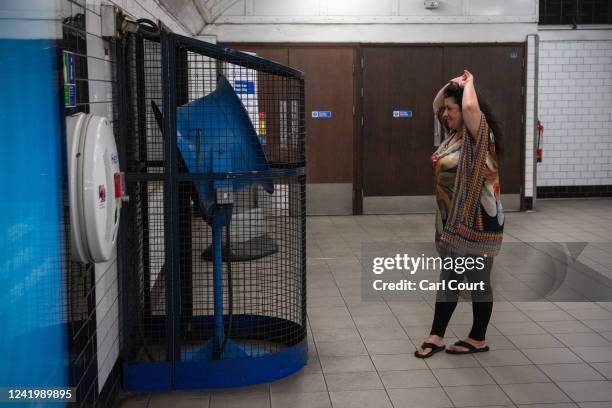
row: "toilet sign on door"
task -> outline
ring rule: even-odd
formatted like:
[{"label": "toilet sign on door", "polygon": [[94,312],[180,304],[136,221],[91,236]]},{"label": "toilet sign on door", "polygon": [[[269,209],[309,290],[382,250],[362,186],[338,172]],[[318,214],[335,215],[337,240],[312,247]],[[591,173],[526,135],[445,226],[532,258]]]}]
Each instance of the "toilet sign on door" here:
[{"label": "toilet sign on door", "polygon": [[312,115],[311,113],[312,118],[331,118],[332,116],[332,111],[312,111]]},{"label": "toilet sign on door", "polygon": [[412,118],[413,114],[414,113],[410,110],[394,110],[393,113],[393,117],[396,118]]}]

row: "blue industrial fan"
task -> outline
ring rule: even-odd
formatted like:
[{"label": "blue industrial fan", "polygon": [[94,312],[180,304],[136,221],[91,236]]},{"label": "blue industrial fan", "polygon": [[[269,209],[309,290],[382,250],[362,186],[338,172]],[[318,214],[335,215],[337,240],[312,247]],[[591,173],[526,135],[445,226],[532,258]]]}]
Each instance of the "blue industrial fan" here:
[{"label": "blue industrial fan", "polygon": [[[239,358],[253,354],[227,338],[224,329],[222,270],[223,253],[222,248],[222,228],[227,227],[227,238],[229,242],[229,228],[233,207],[234,191],[259,183],[268,193],[273,193],[274,189],[269,166],[256,132],[245,108],[228,81],[223,75],[219,75],[216,90],[208,95],[181,106],[177,110],[177,144],[185,167],[192,173],[205,173],[214,176],[208,180],[197,180],[193,182],[198,198],[198,202],[202,215],[212,227],[212,248],[215,328],[213,337],[197,349],[182,353],[182,360]],[[161,111],[152,101],[152,106],[159,126],[163,129]],[[227,257],[232,252],[228,241]],[[229,291],[231,294],[231,279],[228,279]]]},{"label": "blue industrial fan", "polygon": [[246,110],[230,84],[223,75],[219,75],[216,90],[208,95],[177,108],[177,143],[184,161],[190,172],[231,174],[232,173],[252,173],[255,177],[221,180],[198,181],[194,183],[205,211],[210,218],[218,208],[218,202],[217,191],[225,192],[230,187],[234,190],[253,184],[260,184],[269,193],[275,191],[269,173],[269,166],[255,130]]}]

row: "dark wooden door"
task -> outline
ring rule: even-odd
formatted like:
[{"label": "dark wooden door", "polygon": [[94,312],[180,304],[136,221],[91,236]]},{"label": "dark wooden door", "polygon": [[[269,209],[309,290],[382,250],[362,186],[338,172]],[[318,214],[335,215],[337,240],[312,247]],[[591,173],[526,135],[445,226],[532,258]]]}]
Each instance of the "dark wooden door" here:
[{"label": "dark wooden door", "polygon": [[[351,45],[290,45],[228,44],[238,49],[255,53],[259,56],[270,59],[297,69],[304,73],[305,85],[307,201],[307,211],[311,214],[352,214],[354,210],[355,166],[354,108],[355,102],[355,90],[354,69],[356,47]],[[314,117],[313,112],[329,112],[329,117]],[[274,143],[273,136],[270,136],[270,146]]]},{"label": "dark wooden door", "polygon": [[[520,194],[522,175],[522,125],[523,99],[521,95],[523,83],[523,49],[521,45],[467,46],[372,46],[363,48],[363,119],[362,167],[363,205],[364,213],[392,213],[434,211],[433,180],[430,157],[435,148],[432,103],[436,92],[444,83],[468,69],[475,75],[477,88],[490,95],[490,104],[504,124],[504,128],[507,133],[506,152],[501,164],[501,181],[504,206],[508,209],[518,210],[520,205]],[[410,111],[411,116],[393,117],[393,111]]]},{"label": "dark wooden door", "polygon": [[477,93],[486,100],[501,123],[504,131],[504,153],[500,160],[500,182],[503,204],[506,209],[519,210],[521,189],[524,180],[523,149],[524,142],[523,131],[524,127],[522,115],[524,111],[522,90],[523,86],[523,45],[496,45],[486,46],[449,46],[444,49],[444,77],[449,78],[459,75],[465,68],[474,74]]},{"label": "dark wooden door", "polygon": [[434,149],[432,103],[436,87],[440,86],[442,74],[443,50],[439,47],[376,47],[363,48],[363,181],[364,213],[424,211],[432,211],[433,179],[429,158]]},{"label": "dark wooden door", "polygon": [[[352,47],[342,47],[324,48],[297,47],[289,49],[289,62],[291,66],[304,72],[305,80],[306,139],[307,183],[353,183],[353,95],[354,91],[353,74],[354,51]],[[331,118],[315,118],[312,113],[322,111],[331,111]]]},{"label": "dark wooden door", "polygon": [[[355,49],[349,46],[289,47],[289,65],[304,72],[305,82],[307,189],[306,209],[308,214],[352,214],[354,207],[354,153],[354,69]],[[324,118],[320,113],[325,112]]]}]

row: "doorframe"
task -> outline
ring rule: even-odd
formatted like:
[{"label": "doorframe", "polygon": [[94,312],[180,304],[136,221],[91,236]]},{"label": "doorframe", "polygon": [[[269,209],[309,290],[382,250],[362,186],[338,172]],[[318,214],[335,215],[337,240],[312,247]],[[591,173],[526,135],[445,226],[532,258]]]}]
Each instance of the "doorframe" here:
[{"label": "doorframe", "polygon": [[354,104],[355,108],[354,123],[354,144],[353,189],[353,215],[363,215],[363,166],[364,160],[363,141],[364,141],[363,128],[363,46],[360,44],[356,46],[354,66],[355,67],[354,80]]},{"label": "doorframe", "polygon": [[[520,211],[527,211],[526,194],[526,155],[527,143],[526,139],[527,133],[526,127],[527,119],[527,96],[528,92],[527,83],[527,73],[529,61],[528,60],[528,45],[527,40],[523,43],[522,80],[522,85],[523,89],[522,98],[522,118],[523,118],[521,130],[521,178],[520,201]],[[537,95],[537,90],[534,90],[534,95]],[[533,196],[536,196],[535,191],[533,191]],[[535,172],[533,176],[535,178]]]}]

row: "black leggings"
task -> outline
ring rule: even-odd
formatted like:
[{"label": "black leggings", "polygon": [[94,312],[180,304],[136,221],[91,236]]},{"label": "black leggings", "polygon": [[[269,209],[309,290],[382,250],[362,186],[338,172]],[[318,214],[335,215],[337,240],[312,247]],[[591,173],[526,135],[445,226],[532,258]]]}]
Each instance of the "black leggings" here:
[{"label": "black leggings", "polygon": [[[475,270],[467,271],[462,274],[456,272],[452,269],[442,269],[440,276],[440,282],[455,280],[458,282],[463,282],[465,278],[470,283],[484,282],[484,290],[476,290],[470,291],[472,299],[473,321],[472,329],[469,334],[470,338],[481,341],[485,339],[487,327],[492,313],[493,302],[493,296],[491,288],[490,279],[491,270],[493,265],[493,257],[488,257],[484,259],[484,268],[481,270]],[[430,334],[444,337],[446,329],[457,304],[459,296],[459,290],[452,290],[447,288],[437,292],[434,318]]]}]

